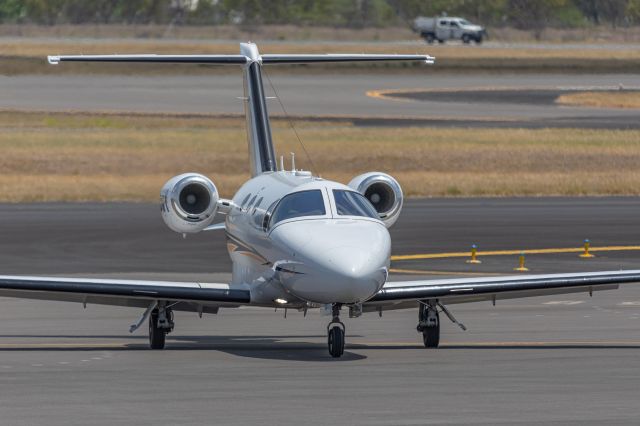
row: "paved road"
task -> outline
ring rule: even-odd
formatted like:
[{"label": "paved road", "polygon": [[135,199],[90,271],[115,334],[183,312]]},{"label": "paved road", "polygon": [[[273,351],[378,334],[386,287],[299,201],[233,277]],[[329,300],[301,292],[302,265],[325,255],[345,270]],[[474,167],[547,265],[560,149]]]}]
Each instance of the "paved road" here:
[{"label": "paved road", "polygon": [[[326,74],[315,75],[303,68],[296,75],[273,74],[271,78],[290,115],[366,116],[370,119],[410,117],[420,120],[409,121],[404,124],[452,126],[487,126],[487,121],[494,121],[496,126],[521,126],[533,122],[543,122],[539,125],[586,127],[598,125],[628,128],[638,124],[638,112],[612,109],[557,107],[532,103],[515,105],[498,102],[484,102],[398,101],[367,96],[367,91],[397,89],[402,90],[444,88],[490,88],[501,87],[539,89],[597,88],[617,88],[619,83],[628,88],[639,88],[637,75],[453,75],[449,76],[430,73],[426,67],[424,75],[362,75],[347,73],[342,75]],[[12,108],[33,110],[128,111],[200,113],[242,113],[242,87],[240,71],[231,69],[228,74],[183,77],[175,76],[142,77],[122,76],[0,76],[0,108]],[[281,113],[278,102],[269,103],[271,114]],[[274,94],[266,81],[268,96]]]},{"label": "paved road", "polygon": [[[636,424],[640,413],[638,386],[640,378],[640,287],[629,286],[617,291],[538,298],[454,307],[453,312],[470,330],[464,333],[448,322],[443,325],[443,348],[431,352],[420,347],[415,327],[415,311],[389,312],[379,318],[373,314],[347,321],[348,341],[346,357],[334,361],[326,354],[324,328],[326,321],[314,312],[303,318],[301,314],[252,309],[232,310],[198,319],[196,315],[180,313],[166,352],[147,351],[144,333],[129,336],[125,330],[140,312],[119,308],[32,301],[0,299],[0,401],[1,425],[134,425],[160,421],[169,424],[394,424],[537,424],[544,422],[572,425]],[[221,237],[214,234],[184,239],[163,229],[156,206],[140,204],[35,204],[31,205],[0,205],[0,264],[6,272],[142,276],[162,278],[185,277],[224,278],[228,266]],[[409,201],[393,233],[395,254],[462,250],[474,241],[484,249],[566,247],[578,244],[587,235],[598,245],[636,245],[639,238],[637,214],[640,198],[587,198],[579,199],[429,199]],[[586,261],[574,255],[530,256],[528,262],[534,272],[625,267],[637,267],[638,252],[611,252]],[[472,270],[459,258],[401,264],[416,269]],[[510,272],[515,259],[508,256],[484,259],[481,272]]]}]

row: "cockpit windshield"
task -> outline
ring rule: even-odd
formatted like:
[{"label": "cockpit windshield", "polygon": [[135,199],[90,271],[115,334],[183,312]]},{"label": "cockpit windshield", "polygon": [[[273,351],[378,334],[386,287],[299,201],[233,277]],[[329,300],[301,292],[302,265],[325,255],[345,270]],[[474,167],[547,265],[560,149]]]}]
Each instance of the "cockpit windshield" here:
[{"label": "cockpit windshield", "polygon": [[276,207],[271,218],[271,224],[275,224],[283,220],[306,216],[322,216],[327,215],[321,190],[309,190],[307,191],[294,192],[283,197]]},{"label": "cockpit windshield", "polygon": [[333,193],[338,215],[368,217],[378,219],[378,215],[375,209],[367,199],[359,193],[354,191],[340,190],[335,190],[334,188]]}]

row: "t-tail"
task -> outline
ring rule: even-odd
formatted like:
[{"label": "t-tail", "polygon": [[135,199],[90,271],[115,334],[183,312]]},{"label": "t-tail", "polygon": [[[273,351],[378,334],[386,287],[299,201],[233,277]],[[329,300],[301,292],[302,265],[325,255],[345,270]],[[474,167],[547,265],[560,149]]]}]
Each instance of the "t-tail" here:
[{"label": "t-tail", "polygon": [[383,61],[418,61],[430,64],[434,63],[434,58],[428,55],[380,54],[270,54],[260,55],[257,46],[252,43],[240,43],[240,55],[165,55],[145,54],[123,55],[75,55],[49,56],[48,61],[52,64],[63,62],[114,62],[171,63],[220,64],[233,64],[242,66],[244,73],[244,96],[250,164],[252,176],[264,173],[276,171],[276,160],[262,78],[262,66],[266,64],[301,64],[325,62],[360,62]]}]

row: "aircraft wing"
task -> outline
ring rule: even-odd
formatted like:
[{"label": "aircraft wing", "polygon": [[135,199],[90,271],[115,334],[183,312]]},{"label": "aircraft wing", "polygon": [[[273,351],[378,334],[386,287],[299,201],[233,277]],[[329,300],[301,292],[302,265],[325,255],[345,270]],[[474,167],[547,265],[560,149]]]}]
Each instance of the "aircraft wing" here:
[{"label": "aircraft wing", "polygon": [[147,307],[152,301],[163,300],[176,304],[174,309],[206,312],[224,306],[231,307],[249,304],[250,300],[249,289],[244,287],[233,287],[228,284],[218,283],[176,282],[154,281],[44,277],[16,276],[0,276],[0,297],[14,297],[32,299],[53,300],[83,303],[139,307]]},{"label": "aircraft wing", "polygon": [[620,284],[635,283],[640,283],[640,270],[629,270],[625,271],[610,271],[581,273],[534,275],[516,275],[470,278],[442,279],[411,281],[387,282],[381,290],[364,305],[368,311],[375,310],[382,306],[386,309],[399,309],[414,305],[417,300],[423,300],[436,299],[445,304],[477,302],[477,301],[506,299],[578,292],[591,292],[601,290],[616,289]]}]

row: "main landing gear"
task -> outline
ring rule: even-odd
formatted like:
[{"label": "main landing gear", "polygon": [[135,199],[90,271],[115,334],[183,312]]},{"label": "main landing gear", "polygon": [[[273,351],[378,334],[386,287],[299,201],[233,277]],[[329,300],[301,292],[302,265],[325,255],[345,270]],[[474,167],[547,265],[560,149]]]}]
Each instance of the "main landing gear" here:
[{"label": "main landing gear", "polygon": [[419,322],[417,326],[417,331],[422,333],[424,346],[427,348],[436,348],[439,346],[440,334],[440,324],[439,315],[436,302],[432,301],[428,301],[419,303]]},{"label": "main landing gear", "polygon": [[174,328],[173,315],[173,311],[169,308],[159,305],[158,307],[152,310],[149,316],[149,341],[151,349],[164,349],[166,334],[170,333]]},{"label": "main landing gear", "polygon": [[328,349],[331,356],[335,358],[341,357],[344,353],[345,337],[345,325],[340,320],[339,315],[341,306],[338,304],[333,304],[332,309],[332,321],[327,325],[328,337]]},{"label": "main landing gear", "polygon": [[436,348],[439,346],[440,336],[440,321],[438,308],[454,323],[460,327],[465,332],[466,327],[455,319],[451,313],[437,300],[419,301],[419,322],[417,326],[417,331],[422,333],[424,346],[427,348]]}]

